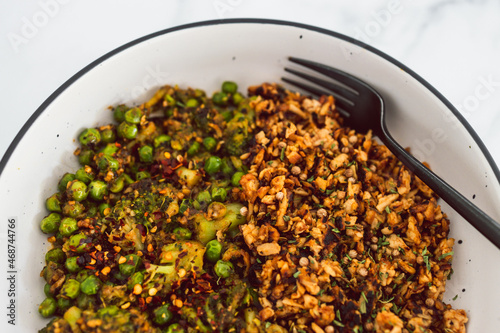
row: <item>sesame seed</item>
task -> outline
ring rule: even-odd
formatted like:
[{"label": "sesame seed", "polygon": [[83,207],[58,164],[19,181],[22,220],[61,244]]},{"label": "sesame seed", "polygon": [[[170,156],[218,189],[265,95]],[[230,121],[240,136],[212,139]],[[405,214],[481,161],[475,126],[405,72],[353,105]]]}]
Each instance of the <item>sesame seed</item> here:
[{"label": "sesame seed", "polygon": [[186,270],[181,268],[180,270],[179,268],[178,274],[180,278],[184,277],[186,274],[187,273]]},{"label": "sesame seed", "polygon": [[134,284],[133,290],[133,294],[138,295],[142,293],[142,286],[140,284],[136,284],[135,286]]},{"label": "sesame seed", "polygon": [[357,251],[353,249],[351,250],[350,250],[348,254],[349,254],[349,256],[353,259],[357,257],[358,255]]},{"label": "sesame seed", "polygon": [[241,207],[240,212],[240,213],[242,216],[246,216],[248,213],[248,208],[246,207]]},{"label": "sesame seed", "polygon": [[334,327],[331,325],[329,325],[325,327],[324,332],[327,333],[334,333],[335,331]]},{"label": "sesame seed", "polygon": [[328,213],[327,212],[324,208],[320,208],[317,212],[317,216],[321,218],[324,217],[326,217]]},{"label": "sesame seed", "polygon": [[291,169],[291,173],[295,175],[299,175],[301,172],[301,168],[298,166],[293,166]]},{"label": "sesame seed", "polygon": [[277,192],[275,196],[277,200],[281,201],[284,197],[284,196],[283,192]]},{"label": "sesame seed", "polygon": [[105,267],[101,270],[102,275],[103,274],[104,275],[108,275],[110,273],[111,269],[111,268],[107,266]]},{"label": "sesame seed", "polygon": [[122,264],[126,262],[127,260],[125,256],[121,256],[118,261],[119,264]]},{"label": "sesame seed", "polygon": [[149,295],[151,296],[155,296],[157,292],[157,289],[155,288],[150,288],[148,292]]},{"label": "sesame seed", "polygon": [[130,307],[131,303],[129,302],[126,303],[121,306],[122,309],[126,309]]},{"label": "sesame seed", "polygon": [[299,261],[299,265],[304,267],[309,265],[309,259],[305,257],[301,257]]}]

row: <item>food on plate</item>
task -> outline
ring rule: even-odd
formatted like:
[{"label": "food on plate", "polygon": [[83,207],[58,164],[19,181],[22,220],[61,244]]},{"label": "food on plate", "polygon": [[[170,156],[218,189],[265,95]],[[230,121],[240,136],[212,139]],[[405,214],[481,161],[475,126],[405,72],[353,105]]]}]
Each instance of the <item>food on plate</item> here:
[{"label": "food on plate", "polygon": [[464,332],[468,319],[464,310],[454,309],[442,300],[446,282],[451,277],[454,239],[448,237],[450,222],[437,203],[435,194],[368,133],[359,133],[343,126],[332,95],[315,99],[266,83],[248,88],[248,97],[243,96],[234,82],[225,81],[221,90],[208,97],[203,90],[170,86],[161,87],[148,102],[138,106],[119,105],[111,109],[117,123],[83,130],[78,137],[80,146],[75,153],[82,167],[61,177],[57,192],[45,201],[49,212],[39,225],[54,247],[46,253],[46,264],[41,274],[45,281],[46,298],[39,306],[40,315],[52,319],[41,332],[394,332]]}]

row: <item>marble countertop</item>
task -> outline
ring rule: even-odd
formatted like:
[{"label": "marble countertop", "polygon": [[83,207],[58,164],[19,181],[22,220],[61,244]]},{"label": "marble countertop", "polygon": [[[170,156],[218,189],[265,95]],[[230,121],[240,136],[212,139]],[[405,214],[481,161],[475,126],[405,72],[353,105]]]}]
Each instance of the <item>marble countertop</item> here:
[{"label": "marble countertop", "polygon": [[332,0],[204,0],[152,0],[145,2],[127,0],[97,1],[45,0],[25,2],[3,0],[2,18],[0,22],[0,89],[2,98],[0,130],[0,156],[3,156],[13,139],[28,119],[47,97],[76,72],[102,55],[127,42],[156,31],[191,22],[215,19],[252,17],[294,21],[326,28],[358,39],[377,48],[403,63],[425,79],[457,107],[482,139],[498,165],[500,165],[500,77],[500,19],[500,3],[496,0],[369,0],[364,1]]}]

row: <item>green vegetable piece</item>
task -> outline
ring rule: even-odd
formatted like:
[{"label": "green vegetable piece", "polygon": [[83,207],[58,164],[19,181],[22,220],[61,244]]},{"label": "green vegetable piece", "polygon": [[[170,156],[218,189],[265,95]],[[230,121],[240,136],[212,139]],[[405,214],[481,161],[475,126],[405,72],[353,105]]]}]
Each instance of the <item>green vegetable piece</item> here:
[{"label": "green vegetable piece", "polygon": [[80,291],[80,282],[74,279],[67,279],[62,286],[60,292],[61,297],[67,298],[74,299],[79,295]]},{"label": "green vegetable piece", "polygon": [[151,176],[149,172],[145,171],[141,171],[136,173],[136,180],[142,180],[140,179],[150,178]]},{"label": "green vegetable piece", "polygon": [[53,248],[46,253],[45,258],[46,262],[53,262],[61,264],[65,261],[66,257],[66,256],[62,249],[60,248]]},{"label": "green vegetable piece", "polygon": [[204,217],[203,213],[199,213],[193,216],[193,220],[195,224],[196,239],[205,245],[211,240],[216,238],[216,232],[221,230],[231,234],[237,232],[239,225],[246,223],[246,218],[240,214],[241,204],[237,203],[230,203],[225,205],[226,209],[225,215],[218,219],[209,221]]},{"label": "green vegetable piece", "polygon": [[90,309],[94,309],[97,304],[97,301],[96,296],[92,295],[88,295],[82,292],[81,292],[79,296],[77,297],[76,302],[77,305],[79,309],[85,310]]},{"label": "green vegetable piece", "polygon": [[69,299],[61,297],[60,296],[57,300],[57,306],[60,311],[61,312],[65,311],[69,308],[71,307],[72,303],[73,302]]},{"label": "green vegetable piece", "polygon": [[87,186],[83,181],[77,180],[75,180],[69,183],[68,182],[68,187],[66,192],[69,198],[79,202],[84,200],[87,198],[88,194]]},{"label": "green vegetable piece", "polygon": [[212,152],[216,149],[217,145],[217,141],[215,138],[211,137],[207,137],[203,139],[203,145],[207,151]]},{"label": "green vegetable piece", "polygon": [[51,289],[51,285],[48,283],[47,282],[44,286],[44,293],[46,297],[52,297],[53,295],[50,290]]},{"label": "green vegetable piece", "polygon": [[48,198],[47,198],[45,203],[47,210],[51,211],[52,212],[61,212],[60,200],[59,200],[57,192],[56,194],[54,194]]},{"label": "green vegetable piece", "polygon": [[48,297],[39,305],[39,313],[45,318],[51,317],[55,312],[57,309],[57,304],[54,298]]},{"label": "green vegetable piece", "polygon": [[152,163],[154,160],[154,154],[153,147],[149,146],[150,145],[146,145],[139,148],[138,152],[140,160],[141,161],[145,163]]},{"label": "green vegetable piece", "polygon": [[212,191],[212,197],[213,201],[219,202],[223,202],[226,200],[227,196],[227,191],[223,188],[213,188]]},{"label": "green vegetable piece", "polygon": [[130,254],[125,257],[126,258],[126,262],[119,264],[119,269],[122,274],[128,276],[132,275],[136,270],[142,261],[140,257],[134,254]]},{"label": "green vegetable piece", "polygon": [[81,133],[79,137],[79,142],[83,145],[88,146],[92,145],[96,145],[101,141],[101,137],[100,133],[97,129],[93,128],[88,128]]},{"label": "green vegetable piece", "polygon": [[134,286],[137,284],[142,285],[142,284],[144,280],[144,274],[141,272],[134,272],[130,277],[127,283],[127,286],[128,290],[133,290]]},{"label": "green vegetable piece", "polygon": [[93,151],[89,149],[83,149],[78,156],[78,158],[80,165],[84,166],[86,165],[90,165],[93,160],[95,154],[94,151]]},{"label": "green vegetable piece", "polygon": [[107,129],[103,129],[105,130],[101,131],[101,138],[102,142],[107,143],[112,143],[116,141],[116,135],[114,130],[109,128]]},{"label": "green vegetable piece", "polygon": [[69,324],[73,332],[78,332],[79,328],[78,324],[77,326],[77,321],[81,318],[82,310],[75,306],[70,307],[72,308],[67,309],[63,316],[63,317]]},{"label": "green vegetable piece", "polygon": [[141,109],[137,108],[133,108],[125,112],[124,117],[125,121],[131,124],[139,124],[143,115],[143,113]]},{"label": "green vegetable piece", "polygon": [[103,308],[100,308],[97,313],[100,318],[102,318],[108,316],[112,317],[118,314],[119,312],[119,308],[115,305],[111,305]]},{"label": "green vegetable piece", "polygon": [[78,230],[77,220],[73,218],[69,217],[66,217],[62,219],[59,227],[59,231],[61,235],[66,237],[69,236]]},{"label": "green vegetable piece", "polygon": [[198,192],[197,198],[196,200],[201,203],[204,203],[208,204],[212,202],[212,198],[209,191],[203,191],[199,193]]},{"label": "green vegetable piece", "polygon": [[97,276],[93,275],[89,275],[80,285],[80,291],[88,295],[95,295],[99,290],[101,286],[101,282]]},{"label": "green vegetable piece", "polygon": [[85,208],[80,202],[76,201],[71,201],[73,202],[67,202],[63,207],[63,214],[68,216],[71,217],[79,217],[84,212]]},{"label": "green vegetable piece", "polygon": [[66,269],[71,273],[75,273],[80,271],[81,269],[81,268],[78,263],[78,257],[74,256],[75,257],[70,257],[66,259],[65,264]]},{"label": "green vegetable piece", "polygon": [[59,191],[62,192],[66,191],[67,185],[70,181],[72,181],[76,179],[76,176],[73,174],[69,173],[65,173],[60,180],[58,186]]},{"label": "green vegetable piece", "polygon": [[118,136],[127,139],[131,140],[135,138],[138,134],[138,129],[136,125],[135,124],[131,124],[125,121],[124,121],[118,126],[117,131]]},{"label": "green vegetable piece", "polygon": [[206,248],[205,257],[209,262],[215,263],[219,260],[221,259],[222,248],[222,244],[216,239],[210,241],[206,244]]},{"label": "green vegetable piece", "polygon": [[124,105],[118,105],[118,106],[114,108],[113,113],[114,118],[116,121],[120,123],[124,121],[125,119],[125,113],[128,109],[129,108]]},{"label": "green vegetable piece", "polygon": [[116,152],[118,152],[120,148],[114,143],[109,143],[98,152],[101,153],[105,155],[113,156]]},{"label": "green vegetable piece", "polygon": [[61,217],[58,213],[51,213],[41,221],[40,226],[42,232],[46,234],[56,233],[60,225]]},{"label": "green vegetable piece", "polygon": [[81,253],[85,252],[91,248],[92,246],[91,242],[89,242],[89,240],[85,234],[81,233],[73,235],[69,238],[69,239],[67,243],[69,247],[70,250],[75,252],[77,253]]},{"label": "green vegetable piece", "polygon": [[188,99],[185,105],[187,107],[196,107],[200,104],[199,103],[195,98],[192,98]]},{"label": "green vegetable piece", "polygon": [[184,183],[190,188],[194,187],[202,178],[202,177],[201,173],[197,170],[192,170],[185,167],[180,167],[177,171],[177,175],[178,175],[181,182]]},{"label": "green vegetable piece", "polygon": [[95,178],[95,174],[92,171],[92,169],[90,169],[84,166],[85,167],[82,167],[75,173],[76,179],[86,184],[88,184]]},{"label": "green vegetable piece", "polygon": [[180,324],[176,323],[169,325],[165,333],[185,333],[185,331]]},{"label": "green vegetable piece", "polygon": [[104,199],[104,195],[105,197],[108,193],[108,191],[107,184],[104,182],[99,180],[95,180],[90,183],[88,187],[89,191],[89,197],[94,200],[96,201],[100,201]]},{"label": "green vegetable piece", "polygon": [[213,103],[218,106],[226,106],[229,98],[227,94],[223,92],[217,92],[213,94],[212,99]]},{"label": "green vegetable piece", "polygon": [[172,318],[173,317],[172,313],[171,313],[168,308],[169,306],[170,305],[166,304],[157,308],[153,311],[154,317],[153,321],[157,324],[160,325],[164,325],[168,323]]},{"label": "green vegetable piece", "polygon": [[235,94],[237,91],[238,87],[236,83],[231,81],[224,81],[222,84],[222,91],[228,94]]},{"label": "green vegetable piece", "polygon": [[180,206],[179,204],[179,213],[182,214],[189,208],[190,204],[190,200],[188,199],[184,199],[181,202]]},{"label": "green vegetable piece", "polygon": [[189,229],[181,227],[178,227],[173,230],[174,237],[175,235],[176,240],[187,240],[191,239],[192,235],[192,233]]},{"label": "green vegetable piece", "polygon": [[226,157],[225,156],[222,160],[221,169],[222,172],[225,176],[230,177],[235,171],[233,167],[232,163],[230,159]]},{"label": "green vegetable piece", "polygon": [[221,114],[223,118],[226,122],[230,121],[233,117],[233,111],[231,110],[224,110],[226,111],[222,111]]},{"label": "green vegetable piece", "polygon": [[199,143],[196,141],[194,141],[187,151],[188,156],[192,156],[196,155],[199,151],[200,147],[200,143]]},{"label": "green vegetable piece", "polygon": [[98,168],[102,171],[106,171],[109,169],[113,170],[117,170],[120,166],[120,163],[116,159],[109,155],[103,155],[96,160]]},{"label": "green vegetable piece", "polygon": [[204,167],[205,171],[210,175],[213,175],[220,171],[221,167],[222,161],[219,157],[215,156],[210,156],[206,161]]},{"label": "green vegetable piece", "polygon": [[154,138],[153,142],[154,148],[157,148],[162,145],[166,143],[170,142],[171,138],[170,136],[163,134],[164,135],[160,135]]},{"label": "green vegetable piece", "polygon": [[231,184],[236,187],[240,186],[239,181],[240,183],[241,178],[246,174],[243,172],[239,171],[235,173],[234,173],[231,179]]},{"label": "green vegetable piece", "polygon": [[234,267],[231,262],[222,260],[218,260],[215,265],[214,267],[214,271],[217,276],[221,278],[227,278],[232,275],[234,271]]},{"label": "green vegetable piece", "polygon": [[244,96],[241,94],[237,92],[232,95],[232,100],[235,105],[239,105],[244,99]]}]

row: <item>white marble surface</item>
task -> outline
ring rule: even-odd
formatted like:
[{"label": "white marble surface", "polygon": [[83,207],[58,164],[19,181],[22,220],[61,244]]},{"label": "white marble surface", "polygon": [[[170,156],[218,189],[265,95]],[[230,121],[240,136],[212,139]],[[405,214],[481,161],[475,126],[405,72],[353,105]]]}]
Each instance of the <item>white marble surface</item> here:
[{"label": "white marble surface", "polygon": [[500,67],[498,63],[500,56],[500,2],[496,0],[367,0],[363,1],[331,0],[154,0],[146,1],[118,0],[102,1],[94,0],[82,1],[60,0],[14,1],[0,0],[2,6],[0,24],[0,89],[1,95],[0,156],[3,156],[13,139],[28,119],[47,97],[76,72],[100,56],[129,41],[156,31],[182,24],[211,19],[253,17],[294,21],[323,27],[362,40],[402,62],[429,82],[460,110],[479,135],[498,164],[500,163]]}]

